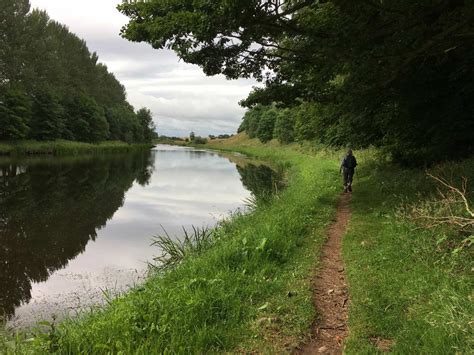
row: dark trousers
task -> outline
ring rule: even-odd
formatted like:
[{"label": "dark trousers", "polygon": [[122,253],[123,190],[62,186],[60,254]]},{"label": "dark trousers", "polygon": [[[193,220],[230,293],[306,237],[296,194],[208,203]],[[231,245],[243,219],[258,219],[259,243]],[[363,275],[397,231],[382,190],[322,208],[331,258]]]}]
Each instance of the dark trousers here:
[{"label": "dark trousers", "polygon": [[352,185],[353,178],[354,174],[354,168],[343,168],[343,182],[345,187],[351,185]]}]

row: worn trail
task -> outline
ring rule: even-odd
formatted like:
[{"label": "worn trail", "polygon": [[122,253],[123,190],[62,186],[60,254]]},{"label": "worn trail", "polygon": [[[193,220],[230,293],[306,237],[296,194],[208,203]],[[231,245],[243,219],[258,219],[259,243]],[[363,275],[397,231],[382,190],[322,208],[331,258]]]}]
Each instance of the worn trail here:
[{"label": "worn trail", "polygon": [[313,333],[309,343],[303,346],[298,352],[300,354],[342,354],[343,348],[343,342],[348,332],[347,324],[348,316],[348,306],[349,300],[344,266],[341,249],[342,239],[345,233],[351,216],[350,204],[351,194],[342,194],[338,204],[337,211],[336,220],[328,229],[328,239],[322,251],[320,268],[314,278],[313,285],[313,299],[315,307],[317,311],[317,318],[313,326]]}]

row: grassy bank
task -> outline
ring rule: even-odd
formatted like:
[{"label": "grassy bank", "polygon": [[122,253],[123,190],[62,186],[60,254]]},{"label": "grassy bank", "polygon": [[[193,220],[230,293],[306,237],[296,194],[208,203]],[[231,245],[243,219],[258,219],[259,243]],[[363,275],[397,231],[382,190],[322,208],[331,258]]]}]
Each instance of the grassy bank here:
[{"label": "grassy bank", "polygon": [[[25,340],[25,334],[0,344],[10,352],[107,353],[178,353],[251,352],[276,353],[289,352],[305,338],[316,315],[311,301],[310,276],[317,266],[319,251],[325,239],[324,232],[334,215],[335,204],[340,191],[340,178],[337,172],[340,153],[320,150],[316,153],[310,146],[295,145],[283,147],[273,141],[265,145],[241,135],[228,140],[214,141],[206,147],[245,153],[287,167],[289,187],[269,203],[261,205],[250,215],[236,215],[213,232],[211,241],[189,251],[187,256],[178,267],[164,274],[152,274],[145,284],[114,301],[106,308],[56,326],[52,332]],[[390,164],[372,152],[357,152],[360,165],[352,201],[353,216],[343,246],[350,296],[350,333],[345,345],[347,354],[374,353],[389,350],[395,353],[427,353],[432,354],[471,353],[474,346],[473,307],[472,246],[462,242],[468,237],[448,228],[423,228],[413,222],[409,212],[435,197],[437,186],[420,170],[406,170]],[[432,170],[449,176],[462,174],[474,182],[474,158],[463,162],[441,165]]]},{"label": "grassy bank", "polygon": [[[437,185],[420,170],[408,170],[377,161],[369,156],[362,158],[359,181],[353,195],[351,228],[344,240],[344,256],[347,267],[351,298],[350,317],[350,334],[347,344],[347,353],[373,353],[387,347],[398,354],[472,354],[474,349],[474,304],[473,249],[471,244],[465,242],[469,235],[458,233],[451,228],[434,227],[430,228],[414,222],[413,216],[406,212],[437,199],[437,187],[444,191],[442,186]],[[473,202],[474,168],[474,158],[462,162],[439,165],[429,171],[454,180],[459,184],[460,176],[468,177],[471,194],[467,196]],[[433,217],[439,207],[435,205],[434,211],[427,209],[428,218]]]},{"label": "grassy bank", "polygon": [[267,351],[278,352],[292,349],[306,333],[315,315],[311,300],[309,278],[324,238],[324,229],[333,217],[338,191],[334,180],[338,181],[337,160],[324,154],[313,156],[290,149],[277,150],[256,146],[242,149],[248,154],[286,166],[288,173],[288,188],[269,203],[261,205],[251,214],[235,216],[214,231],[211,244],[189,254],[179,266],[167,273],[151,275],[145,284],[111,302],[108,307],[56,326],[50,334],[37,336],[26,342],[20,336],[3,345],[13,352],[104,353],[202,353],[228,351]]},{"label": "grassy bank", "polygon": [[[444,208],[439,202],[439,190],[447,196],[446,188],[427,177],[424,169],[408,170],[392,164],[374,151],[359,151],[360,166],[356,178],[352,204],[353,214],[348,232],[344,239],[343,250],[350,289],[350,335],[346,342],[345,352],[349,354],[372,353],[387,351],[402,354],[414,353],[435,354],[446,354],[450,353],[469,354],[474,351],[474,289],[473,236],[468,232],[459,233],[458,228],[438,226],[429,227],[414,218],[413,209],[426,213],[428,221]],[[474,157],[460,162],[445,163],[429,169],[430,174],[444,177],[460,188],[462,176],[467,178],[467,197],[472,206],[474,198]],[[258,142],[241,135],[229,140],[214,141],[212,145],[220,149],[232,149],[237,144],[238,150],[259,146]],[[467,218],[462,201],[452,206],[454,212]],[[273,141],[265,146],[280,150],[279,144]],[[312,148],[308,146],[292,146],[298,150],[307,151]]]},{"label": "grassy bank", "polygon": [[139,147],[149,147],[149,144],[130,144],[118,141],[106,141],[95,144],[61,140],[56,141],[47,142],[29,141],[7,142],[0,142],[0,155],[13,155],[17,156],[28,155],[55,155],[60,156],[69,155],[90,154],[105,153],[126,152],[131,151]]}]

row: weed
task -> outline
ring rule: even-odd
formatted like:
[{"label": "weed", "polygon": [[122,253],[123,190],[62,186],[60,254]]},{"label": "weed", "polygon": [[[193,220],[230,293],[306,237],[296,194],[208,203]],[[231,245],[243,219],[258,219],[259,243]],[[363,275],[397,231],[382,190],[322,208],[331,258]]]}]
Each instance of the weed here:
[{"label": "weed", "polygon": [[212,245],[214,233],[212,229],[206,228],[199,228],[193,226],[191,234],[183,227],[183,237],[178,239],[170,237],[166,230],[162,227],[164,234],[154,238],[152,245],[158,247],[162,254],[154,258],[155,264],[149,265],[154,269],[160,271],[164,271],[175,267],[187,257],[191,255],[196,255],[201,253]]}]

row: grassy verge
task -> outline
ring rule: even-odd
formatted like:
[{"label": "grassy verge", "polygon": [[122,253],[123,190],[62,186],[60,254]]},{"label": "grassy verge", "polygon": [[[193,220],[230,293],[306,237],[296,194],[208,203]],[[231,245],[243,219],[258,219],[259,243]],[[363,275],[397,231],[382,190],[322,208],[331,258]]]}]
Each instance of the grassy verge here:
[{"label": "grassy verge", "polygon": [[149,147],[149,144],[128,144],[124,142],[116,141],[108,141],[95,144],[61,140],[56,141],[46,142],[30,141],[8,142],[0,142],[0,155],[61,155],[59,156],[70,155],[106,153],[125,152],[131,151],[139,147]]},{"label": "grassy verge", "polygon": [[[389,163],[372,151],[357,152],[361,164],[356,178],[352,204],[353,214],[349,231],[343,242],[343,251],[349,283],[351,300],[350,313],[350,335],[346,342],[345,353],[350,354],[372,354],[389,350],[394,353],[405,354],[413,353],[436,354],[472,354],[474,349],[474,264],[472,238],[470,243],[463,243],[470,234],[462,234],[451,228],[426,228],[415,222],[409,213],[403,212],[437,199],[439,185],[427,178],[423,170],[407,170]],[[446,163],[432,168],[429,172],[456,180],[459,187],[461,175],[468,178],[468,199],[473,202],[474,158],[460,162]],[[241,135],[228,140],[214,141],[214,146],[223,149],[236,145],[249,148],[260,144]],[[436,211],[440,206],[434,205],[434,210],[426,209],[427,215]],[[272,141],[267,146],[279,149],[278,144]],[[308,152],[309,146],[292,147]]]},{"label": "grassy verge", "polygon": [[312,304],[309,279],[324,238],[325,227],[332,219],[338,192],[337,160],[327,155],[308,155],[290,148],[277,150],[259,145],[238,148],[245,153],[287,166],[289,184],[287,189],[269,203],[259,205],[253,213],[246,215],[236,215],[219,226],[213,233],[212,246],[201,251],[187,256],[179,266],[163,274],[151,275],[146,283],[123,296],[110,302],[108,307],[58,325],[49,334],[37,335],[25,342],[25,334],[2,343],[7,352],[110,353],[202,353],[232,351],[281,352],[293,348],[307,332],[315,314]]},{"label": "grassy verge", "polygon": [[[212,246],[187,256],[178,267],[162,275],[152,275],[144,285],[111,302],[107,308],[61,324],[48,334],[38,335],[25,342],[25,334],[0,340],[0,348],[8,352],[109,353],[180,353],[249,352],[278,353],[289,351],[303,339],[315,317],[308,279],[317,264],[320,248],[325,239],[324,230],[332,219],[340,182],[337,174],[339,154],[324,152],[309,154],[310,148],[297,145],[283,148],[274,142],[263,146],[257,141],[238,136],[228,140],[213,141],[208,147],[245,153],[287,167],[289,187],[268,204],[261,205],[250,215],[236,215],[213,232]],[[395,353],[458,354],[471,353],[474,346],[473,316],[474,312],[472,246],[458,247],[465,237],[445,228],[421,229],[402,211],[402,207],[417,205],[431,198],[437,188],[418,170],[406,170],[381,161],[368,152],[357,152],[361,165],[352,201],[353,215],[343,246],[351,297],[350,314],[350,333],[346,343],[346,354],[375,353],[388,349]],[[437,170],[469,177],[471,184],[474,180],[474,158],[463,162],[438,166]]]},{"label": "grassy verge", "polygon": [[[437,187],[421,170],[407,170],[385,163],[377,163],[373,157],[361,157],[360,176],[353,197],[353,214],[350,230],[344,240],[344,257],[347,267],[351,298],[350,317],[350,335],[346,345],[346,353],[375,353],[387,349],[400,354],[472,354],[474,347],[474,289],[472,248],[467,245],[462,249],[458,248],[466,236],[445,228],[420,228],[410,216],[400,212],[403,206],[415,206],[433,198]],[[474,158],[463,162],[440,165],[433,170],[448,176],[468,176],[472,187],[474,180]]]},{"label": "grassy verge", "polygon": [[161,137],[154,140],[154,144],[175,145],[186,146],[190,144],[184,140],[176,140],[172,138],[165,138]]}]

